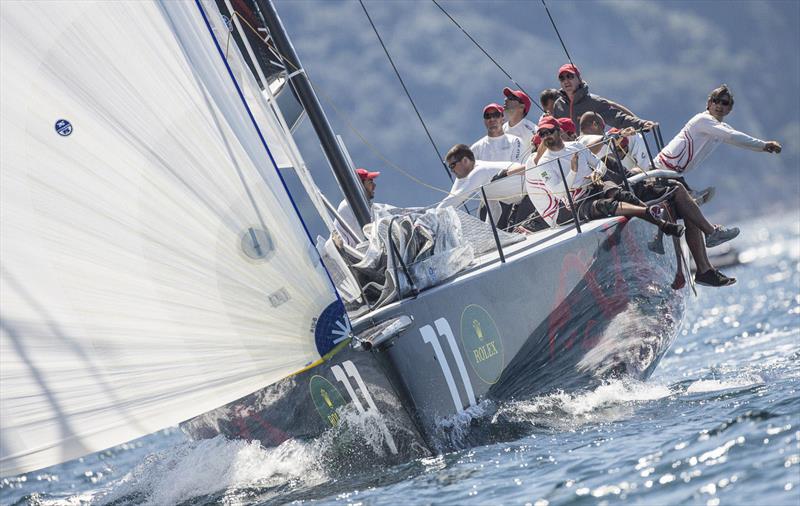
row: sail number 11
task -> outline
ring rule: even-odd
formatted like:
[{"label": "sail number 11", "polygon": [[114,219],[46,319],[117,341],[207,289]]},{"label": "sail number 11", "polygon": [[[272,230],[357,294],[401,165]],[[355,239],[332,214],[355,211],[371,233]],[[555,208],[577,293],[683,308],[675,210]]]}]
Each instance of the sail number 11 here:
[{"label": "sail number 11", "polygon": [[426,325],[420,328],[423,341],[433,347],[434,354],[445,378],[456,411],[460,413],[464,411],[464,405],[449,364],[439,339],[441,337],[445,338],[453,357],[468,400],[468,407],[476,404],[475,394],[463,359],[451,327],[445,318],[438,318],[434,323],[436,330],[430,325]]}]

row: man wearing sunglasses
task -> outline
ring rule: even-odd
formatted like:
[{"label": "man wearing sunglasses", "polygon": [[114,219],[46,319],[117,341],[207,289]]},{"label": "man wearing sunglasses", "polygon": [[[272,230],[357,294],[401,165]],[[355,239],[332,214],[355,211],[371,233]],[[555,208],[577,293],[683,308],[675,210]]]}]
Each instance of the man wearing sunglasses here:
[{"label": "man wearing sunglasses", "polygon": [[[565,193],[565,186],[569,190],[581,221],[585,221],[613,216],[637,217],[655,224],[667,235],[678,237],[683,234],[683,226],[667,222],[657,217],[634,196],[610,182],[602,182],[605,166],[580,142],[564,142],[561,136],[561,129],[558,121],[551,117],[543,117],[538,124],[538,133],[547,150],[536,166],[530,158],[525,169],[528,193],[537,210],[547,223],[554,226],[572,218],[573,212],[566,207],[568,199]],[[519,169],[512,169],[508,173],[513,176]]]},{"label": "man wearing sunglasses", "polygon": [[558,118],[570,118],[577,126],[582,115],[587,112],[592,111],[598,113],[608,126],[619,128],[631,127],[648,130],[654,126],[654,122],[641,119],[624,106],[608,99],[589,93],[588,83],[582,80],[579,69],[574,64],[566,64],[561,66],[558,72],[558,78],[561,85],[560,95],[554,104],[553,115]]},{"label": "man wearing sunglasses", "polygon": [[531,153],[531,144],[533,135],[536,133],[536,124],[526,118],[532,104],[530,97],[521,90],[513,90],[507,87],[502,91],[505,97],[504,108],[505,116],[507,120],[503,127],[503,131],[520,138],[523,142],[524,158]]},{"label": "man wearing sunglasses", "polygon": [[504,107],[494,102],[486,106],[483,111],[484,124],[488,134],[475,142],[470,148],[477,160],[490,161],[502,161],[523,163],[523,141],[515,136],[504,132],[502,127]]},{"label": "man wearing sunglasses", "polygon": [[722,142],[757,151],[772,153],[780,153],[782,148],[780,142],[760,140],[738,131],[722,121],[731,112],[734,102],[733,96],[727,85],[723,84],[711,92],[708,98],[706,111],[696,114],[662,150],[654,160],[655,167],[661,169],[669,169],[684,173],[692,170],[705,160]]},{"label": "man wearing sunglasses", "polygon": [[[451,206],[456,208],[475,195],[477,199],[483,199],[480,191],[482,187],[485,191],[491,213],[492,218],[499,227],[504,228],[506,224],[501,221],[502,213],[501,204],[513,205],[519,203],[527,194],[522,173],[524,169],[523,165],[506,161],[489,162],[476,159],[474,154],[466,144],[457,144],[448,151],[445,160],[448,167],[456,177],[449,194],[439,203],[438,208]],[[508,176],[509,170],[517,169],[514,176]]]}]

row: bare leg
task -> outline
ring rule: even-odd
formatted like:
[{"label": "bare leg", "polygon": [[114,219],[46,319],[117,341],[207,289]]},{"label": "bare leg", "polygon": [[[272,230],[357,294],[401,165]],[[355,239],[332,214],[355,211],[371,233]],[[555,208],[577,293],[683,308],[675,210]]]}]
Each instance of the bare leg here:
[{"label": "bare leg", "polygon": [[[678,237],[673,237],[673,244],[676,256],[676,261],[677,269],[674,280],[671,286],[671,289],[678,290],[684,287],[686,283],[686,278],[684,272],[683,258],[680,240]],[[665,208],[665,212],[670,221],[676,221],[673,215],[673,213],[669,206]]]},{"label": "bare leg", "polygon": [[644,219],[653,223],[655,223],[654,218],[648,213],[646,208],[642,206],[639,206],[624,202],[619,202],[617,209],[615,214],[619,216],[625,216],[636,217]]},{"label": "bare leg", "polygon": [[625,202],[619,202],[615,214],[616,216],[626,216],[637,217],[645,220],[657,226],[667,235],[680,237],[683,233],[684,227],[680,225],[655,218],[651,214],[646,207],[636,205]]},{"label": "bare leg", "polygon": [[707,256],[704,238],[702,231],[692,223],[686,220],[686,240],[690,251],[695,261],[698,273],[703,273],[713,268]]},{"label": "bare leg", "polygon": [[707,235],[711,234],[714,229],[713,225],[706,219],[702,212],[683,186],[679,185],[675,193],[674,202],[678,216],[684,220],[688,229],[690,223],[694,225],[702,232]]}]

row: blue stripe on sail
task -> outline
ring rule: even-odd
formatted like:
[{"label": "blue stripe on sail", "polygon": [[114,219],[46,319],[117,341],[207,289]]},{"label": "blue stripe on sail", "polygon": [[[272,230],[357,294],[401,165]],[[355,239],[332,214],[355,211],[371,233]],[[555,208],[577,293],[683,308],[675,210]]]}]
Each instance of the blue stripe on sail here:
[{"label": "blue stripe on sail", "polygon": [[[314,246],[314,241],[295,201],[292,197],[285,180],[280,171],[256,121],[236,79],[225,57],[224,52],[215,36],[206,13],[201,4],[200,0],[194,0],[197,6],[213,41],[235,87],[238,95],[262,143],[290,201],[311,245]],[[341,313],[347,324],[350,329],[349,319],[344,308],[344,304],[337,290],[330,274],[315,246],[313,249],[317,255],[320,263],[328,278],[338,303],[341,307]],[[334,335],[324,341],[330,341],[329,345],[320,346],[320,336],[316,336],[317,349],[321,356],[325,355],[334,346],[333,341]],[[330,312],[330,306],[323,311],[323,315]]]}]

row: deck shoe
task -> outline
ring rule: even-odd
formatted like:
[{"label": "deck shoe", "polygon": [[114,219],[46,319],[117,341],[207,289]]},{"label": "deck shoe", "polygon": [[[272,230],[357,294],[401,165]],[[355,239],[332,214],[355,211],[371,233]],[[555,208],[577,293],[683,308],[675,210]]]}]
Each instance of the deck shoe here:
[{"label": "deck shoe", "polygon": [[684,232],[684,226],[682,225],[670,222],[663,222],[660,228],[665,234],[674,237],[679,237],[683,236]]},{"label": "deck shoe", "polygon": [[705,237],[705,243],[707,248],[711,248],[717,246],[734,238],[739,235],[740,231],[737,227],[726,228],[721,225],[715,225],[713,232]]},{"label": "deck shoe", "polygon": [[703,273],[695,273],[695,283],[706,286],[717,287],[728,286],[736,283],[736,278],[728,277],[723,274],[718,269],[710,269]]},{"label": "deck shoe", "polygon": [[689,193],[699,207],[707,203],[714,197],[715,193],[715,187],[711,186],[699,191],[692,191]]}]

